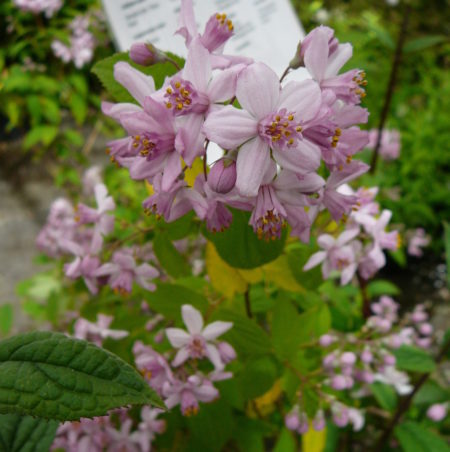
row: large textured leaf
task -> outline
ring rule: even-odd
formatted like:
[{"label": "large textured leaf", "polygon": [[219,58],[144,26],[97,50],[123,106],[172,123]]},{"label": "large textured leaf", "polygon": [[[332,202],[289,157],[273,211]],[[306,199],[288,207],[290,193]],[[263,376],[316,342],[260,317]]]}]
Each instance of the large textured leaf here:
[{"label": "large textured leaf", "polygon": [[399,440],[401,447],[404,452],[449,452],[450,448],[447,444],[445,440],[435,434],[416,422],[408,421],[398,425],[395,429],[395,437]]},{"label": "large textured leaf", "polygon": [[4,452],[48,452],[52,443],[58,426],[58,422],[53,420],[40,419],[27,416],[22,416],[18,414],[5,414],[0,416],[0,450]]},{"label": "large textured leaf", "polygon": [[190,275],[190,269],[186,260],[179,252],[165,233],[160,233],[155,235],[153,242],[153,249],[158,260],[162,267],[166,270],[168,274],[175,278],[186,276]]},{"label": "large textured leaf", "polygon": [[[121,52],[104,59],[95,64],[92,70],[98,77],[109,94],[118,102],[136,102],[126,89],[114,79],[113,70],[116,63],[120,61],[124,61],[139,69],[142,72],[153,77],[157,88],[161,86],[165,77],[175,74],[177,70],[172,64],[167,62],[163,63],[159,63],[151,66],[145,67],[137,65],[130,60],[127,52]],[[175,55],[170,54],[171,58],[177,61],[177,62],[181,67],[183,64],[183,60]]]},{"label": "large textured leaf", "polygon": [[370,387],[375,398],[380,406],[384,409],[389,411],[393,411],[397,404],[397,395],[395,391],[392,386],[384,384],[379,382],[374,382]]},{"label": "large textured leaf", "polygon": [[70,338],[60,333],[34,332],[12,337],[0,342],[0,413],[15,413],[59,420],[76,420],[82,417],[90,417],[104,415],[108,410],[128,405],[151,404],[161,406],[162,402],[145,381],[131,366],[106,350],[99,348],[88,342]]},{"label": "large textured leaf", "polygon": [[220,257],[233,267],[247,269],[255,268],[274,260],[280,255],[284,247],[286,233],[284,232],[280,240],[270,241],[260,240],[249,225],[249,214],[246,212],[233,210],[233,220],[231,226],[223,232],[212,233],[206,232],[207,238],[213,242]]}]

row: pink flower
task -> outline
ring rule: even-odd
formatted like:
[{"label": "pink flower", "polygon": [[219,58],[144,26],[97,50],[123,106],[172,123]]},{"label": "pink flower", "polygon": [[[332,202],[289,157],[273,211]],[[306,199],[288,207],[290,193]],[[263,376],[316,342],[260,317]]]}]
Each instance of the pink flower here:
[{"label": "pink flower", "polygon": [[222,360],[218,349],[213,341],[218,337],[230,329],[234,325],[230,322],[217,321],[210,324],[204,328],[204,323],[200,312],[191,305],[182,305],[182,314],[183,320],[188,330],[188,332],[178,328],[166,328],[166,334],[172,346],[179,349],[179,350],[172,363],[175,367],[182,365],[187,359],[200,359],[207,358],[212,362],[216,369],[220,370],[224,368],[224,364]]},{"label": "pink flower", "polygon": [[427,236],[423,228],[419,228],[413,231],[412,235],[409,234],[407,251],[409,255],[417,257],[421,257],[423,254],[422,248],[428,246],[431,240],[428,234]]},{"label": "pink flower", "polygon": [[85,339],[94,342],[96,345],[101,346],[104,339],[108,338],[117,339],[121,339],[129,335],[129,332],[124,330],[114,330],[108,328],[113,320],[112,316],[101,314],[97,314],[97,322],[93,323],[83,318],[79,318],[74,325],[74,336],[79,339]]},{"label": "pink flower", "polygon": [[[380,144],[379,152],[382,157],[387,160],[393,160],[398,158],[400,154],[400,149],[401,145],[400,140],[400,133],[396,130],[386,130],[386,129],[382,131],[381,143]],[[375,148],[378,136],[378,129],[373,129],[369,131],[369,141],[366,147],[370,149],[374,149]]]},{"label": "pink flower", "polygon": [[165,402],[167,407],[170,409],[176,405],[180,404],[182,414],[189,417],[198,413],[199,406],[198,401],[206,403],[213,401],[219,396],[218,390],[212,385],[210,381],[203,378],[198,375],[192,375],[184,382],[177,380],[166,381],[163,388],[163,394],[166,398]]},{"label": "pink flower", "polygon": [[146,263],[137,265],[132,253],[132,249],[122,249],[113,253],[112,262],[104,264],[95,271],[95,276],[100,277],[105,276],[109,276],[108,284],[116,291],[123,293],[130,293],[132,289],[132,285],[134,281],[144,289],[152,291],[155,289],[155,285],[149,281],[157,277],[160,273],[153,267]]},{"label": "pink flower", "polygon": [[325,251],[319,251],[311,256],[303,268],[306,271],[322,263],[322,272],[324,279],[327,279],[333,270],[341,271],[341,285],[347,284],[352,278],[357,268],[356,255],[354,246],[349,242],[355,238],[359,233],[358,229],[345,230],[337,239],[327,234],[320,235],[317,241],[319,245]]},{"label": "pink flower", "polygon": [[156,418],[164,411],[160,409],[153,409],[147,406],[144,406],[141,411],[141,421],[138,426],[138,430],[140,434],[139,440],[142,452],[150,452],[151,448],[151,444],[157,434],[161,434],[165,431],[166,425],[166,421]]},{"label": "pink flower", "polygon": [[236,88],[236,96],[243,110],[227,106],[208,115],[204,125],[204,130],[208,138],[226,149],[234,149],[240,146],[237,158],[237,174],[236,187],[243,196],[256,196],[264,175],[270,164],[270,148],[276,161],[284,168],[289,169],[299,174],[315,171],[320,164],[320,150],[301,135],[303,129],[319,110],[321,103],[320,89],[313,81],[290,82],[281,90],[277,75],[263,63],[255,63],[243,69],[238,78]]},{"label": "pink flower", "polygon": [[447,406],[446,402],[441,404],[434,404],[429,407],[426,414],[428,418],[435,422],[439,422],[443,420],[446,417],[447,413]]}]

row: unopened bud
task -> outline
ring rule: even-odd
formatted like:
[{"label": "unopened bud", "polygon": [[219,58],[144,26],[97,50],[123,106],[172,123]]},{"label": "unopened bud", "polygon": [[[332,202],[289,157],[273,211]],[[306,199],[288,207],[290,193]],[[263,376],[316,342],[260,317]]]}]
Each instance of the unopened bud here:
[{"label": "unopened bud", "polygon": [[149,43],[136,43],[131,46],[129,53],[130,58],[133,62],[142,66],[150,66],[158,62],[164,61],[167,59],[164,53],[157,49],[156,47]]},{"label": "unopened bud", "polygon": [[211,189],[218,193],[225,194],[232,190],[235,185],[237,176],[236,169],[236,162],[233,160],[225,158],[219,160],[212,166],[211,170],[208,175],[208,184]]},{"label": "unopened bud", "polygon": [[236,353],[234,349],[229,343],[225,342],[219,342],[217,346],[220,356],[223,362],[226,364],[235,359],[236,357]]},{"label": "unopened bud", "polygon": [[303,56],[301,54],[301,47],[302,43],[300,42],[299,41],[294,58],[290,61],[289,66],[292,69],[296,69],[303,66],[304,64],[303,60]]}]

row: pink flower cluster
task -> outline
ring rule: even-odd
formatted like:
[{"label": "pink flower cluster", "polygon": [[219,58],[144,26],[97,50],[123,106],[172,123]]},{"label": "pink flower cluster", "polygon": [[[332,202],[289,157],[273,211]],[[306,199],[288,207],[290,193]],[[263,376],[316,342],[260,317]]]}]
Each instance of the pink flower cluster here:
[{"label": "pink flower cluster", "polygon": [[53,51],[56,57],[60,58],[65,63],[73,62],[76,68],[80,69],[81,68],[92,60],[96,44],[93,34],[89,30],[89,16],[78,16],[71,22],[70,26],[71,33],[69,46],[58,40],[54,40],[51,45]]},{"label": "pink flower cluster", "polygon": [[407,231],[406,233],[407,243],[408,243],[407,247],[407,251],[409,255],[417,257],[423,257],[423,252],[422,248],[426,247],[430,244],[431,240],[430,236],[426,234],[425,230],[422,228],[416,228],[418,229]]},{"label": "pink flower cluster", "polygon": [[141,409],[140,422],[136,425],[125,409],[112,413],[108,416],[99,417],[91,419],[82,419],[78,422],[65,422],[59,426],[56,437],[50,450],[63,450],[67,452],[78,452],[82,451],[99,452],[106,450],[110,452],[119,452],[123,451],[134,452],[150,452],[152,442],[157,434],[163,433],[166,427],[166,421],[157,418],[163,411],[159,409],[152,409],[146,405]]},{"label": "pink flower cluster", "polygon": [[[136,365],[152,387],[163,399],[169,409],[180,404],[182,415],[189,416],[196,414],[199,409],[199,402],[211,402],[219,397],[219,392],[212,383],[233,377],[231,373],[224,371],[225,365],[236,358],[236,354],[233,348],[229,343],[216,339],[232,327],[232,322],[216,321],[205,326],[200,312],[191,305],[182,305],[182,317],[187,329],[170,328],[165,329],[165,333],[173,349],[165,354],[161,354],[139,341],[135,342],[133,349]],[[212,364],[214,370],[204,373],[208,366],[202,365],[205,360]]]},{"label": "pink flower cluster", "polygon": [[63,2],[62,0],[14,0],[14,4],[21,10],[26,12],[30,12],[34,14],[38,14],[43,12],[47,18],[51,18],[62,6]]},{"label": "pink flower cluster", "polygon": [[[117,121],[126,129],[127,137],[110,142],[109,151],[113,161],[129,169],[132,179],[147,180],[153,187],[153,194],[143,202],[145,211],[163,216],[167,222],[173,221],[193,209],[211,231],[220,231],[229,226],[232,220],[231,207],[251,212],[250,223],[258,237],[268,240],[280,237],[282,228],[289,224],[292,235],[308,242],[312,223],[321,209],[328,209],[335,220],[339,220],[355,206],[358,197],[341,193],[337,188],[367,171],[368,165],[351,159],[368,143],[367,132],[361,131],[357,125],[367,121],[368,112],[358,104],[364,95],[364,73],[356,69],[339,74],[340,70],[352,55],[351,44],[340,44],[329,27],[319,27],[306,36],[288,71],[304,66],[311,78],[300,82],[281,79],[266,65],[245,58],[223,54],[223,46],[233,33],[233,23],[223,14],[212,15],[202,34],[197,30],[191,0],[183,0],[178,33],[185,38],[188,54],[184,68],[165,81],[161,89],[155,90],[154,80],[122,61],[114,66],[114,78],[127,89],[137,103],[103,103],[103,112]],[[131,57],[142,65],[162,60],[161,52],[146,44],[138,44],[132,47]],[[203,158],[204,170],[191,187],[185,177],[185,171]],[[208,174],[207,162],[210,141],[219,146],[224,156],[212,165]]]},{"label": "pink flower cluster", "polygon": [[[398,130],[389,130],[385,129],[382,132],[379,150],[379,155],[386,160],[393,160],[397,159],[400,155],[401,145],[400,134]],[[369,131],[369,141],[365,148],[371,149],[375,149],[377,143],[378,135],[378,129],[373,129]]]},{"label": "pink flower cluster", "polygon": [[386,264],[386,258],[382,250],[396,250],[401,244],[400,234],[396,231],[387,232],[386,228],[393,214],[388,210],[383,210],[380,214],[380,205],[374,201],[378,188],[365,189],[361,188],[355,192],[348,186],[341,186],[340,191],[356,198],[357,209],[353,210],[347,219],[345,230],[336,238],[328,234],[321,234],[316,241],[322,250],[312,255],[304,267],[305,272],[322,263],[322,272],[324,279],[329,278],[334,271],[340,273],[340,280],[342,285],[349,283],[357,271],[364,280],[369,279]]},{"label": "pink flower cluster", "polygon": [[97,207],[93,208],[81,203],[75,209],[67,199],[58,199],[52,204],[47,222],[37,237],[36,243],[39,249],[52,257],[74,256],[72,262],[65,264],[64,269],[66,276],[72,279],[83,278],[90,292],[95,294],[101,286],[108,284],[113,290],[122,294],[131,293],[133,282],[148,290],[154,290],[155,286],[151,281],[160,274],[154,267],[146,262],[138,263],[139,260],[147,260],[148,256],[139,248],[122,247],[115,249],[109,262],[102,263],[100,257],[104,247],[104,238],[114,230],[114,216],[109,214],[115,209],[114,200],[108,194],[106,186],[102,183],[96,183],[93,189],[95,196]]}]

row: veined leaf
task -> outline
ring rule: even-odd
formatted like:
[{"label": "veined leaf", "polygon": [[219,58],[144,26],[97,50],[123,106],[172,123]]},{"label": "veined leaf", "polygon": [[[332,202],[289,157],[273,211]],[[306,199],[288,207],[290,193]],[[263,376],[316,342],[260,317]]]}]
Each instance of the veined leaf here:
[{"label": "veined leaf", "polygon": [[48,452],[52,443],[58,426],[58,422],[53,420],[40,419],[29,416],[22,416],[18,414],[5,414],[0,416],[0,450],[7,452]]},{"label": "veined leaf", "polygon": [[447,444],[445,440],[430,431],[418,423],[410,421],[406,421],[396,427],[394,431],[396,437],[399,441],[403,451],[406,452],[449,452],[450,448]]},{"label": "veined leaf", "polygon": [[43,332],[33,332],[12,337],[0,342],[0,413],[14,413],[58,420],[76,420],[82,417],[90,417],[104,415],[111,409],[129,405],[140,405],[147,404],[164,406],[156,394],[136,370],[116,356],[107,351],[87,342],[71,338],[59,333]]}]

